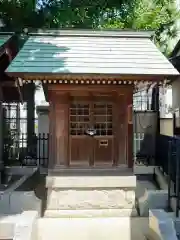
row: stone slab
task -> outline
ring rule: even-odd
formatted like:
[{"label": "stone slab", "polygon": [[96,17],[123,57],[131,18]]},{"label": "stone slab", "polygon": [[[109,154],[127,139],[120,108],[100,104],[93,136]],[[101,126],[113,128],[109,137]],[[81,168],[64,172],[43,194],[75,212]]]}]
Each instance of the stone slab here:
[{"label": "stone slab", "polygon": [[120,189],[112,189],[110,190],[55,190],[48,190],[47,207],[48,210],[62,210],[95,209],[131,209],[135,207],[135,192],[133,191],[127,191]]},{"label": "stone slab", "polygon": [[83,240],[91,240],[89,239],[98,240],[107,240],[111,239],[116,240],[122,239],[123,240],[145,240],[145,236],[148,231],[148,218],[139,218],[121,217],[107,218],[101,217],[103,218],[74,218],[58,219],[46,218],[38,220],[38,240],[47,240],[51,239],[56,240],[63,239],[70,240],[74,239]]},{"label": "stone slab", "polygon": [[47,176],[46,181],[46,187],[49,188],[67,188],[71,189],[76,188],[132,188],[132,189],[136,188],[136,176],[131,174],[130,174],[126,176]]},{"label": "stone slab", "polygon": [[46,210],[44,214],[44,217],[49,218],[92,218],[111,217],[136,217],[138,216],[136,208],[132,208],[134,209],[92,209],[74,210]]}]

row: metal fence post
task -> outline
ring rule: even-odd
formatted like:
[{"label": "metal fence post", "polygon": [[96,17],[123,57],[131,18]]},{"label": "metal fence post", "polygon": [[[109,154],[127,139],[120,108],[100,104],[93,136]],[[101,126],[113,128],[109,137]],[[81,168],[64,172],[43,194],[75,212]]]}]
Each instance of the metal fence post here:
[{"label": "metal fence post", "polygon": [[169,141],[168,146],[168,209],[169,211],[171,207],[170,206],[171,192],[171,164],[172,150],[172,141]]},{"label": "metal fence post", "polygon": [[177,140],[176,143],[176,152],[177,150],[176,159],[176,217],[179,217],[179,205],[180,191],[179,193],[180,187],[179,189],[180,185],[179,181],[180,179],[180,175],[179,177],[180,173],[180,147],[179,140]]}]

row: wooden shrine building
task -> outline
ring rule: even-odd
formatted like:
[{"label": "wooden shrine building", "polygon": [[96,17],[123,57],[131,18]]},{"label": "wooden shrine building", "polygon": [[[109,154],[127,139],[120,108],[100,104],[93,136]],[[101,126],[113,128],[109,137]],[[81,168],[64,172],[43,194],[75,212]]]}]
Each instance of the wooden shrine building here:
[{"label": "wooden shrine building", "polygon": [[10,77],[16,77],[21,84],[27,84],[38,80],[42,81],[44,87],[44,91],[50,104],[49,111],[50,127],[49,168],[57,168],[63,166],[127,166],[131,168],[133,164],[133,89],[141,82],[147,82],[152,83],[162,81],[176,77],[179,73],[150,40],[151,33],[145,32],[111,31],[61,30],[63,31],[48,31],[29,34],[29,38],[24,45],[6,71]]}]

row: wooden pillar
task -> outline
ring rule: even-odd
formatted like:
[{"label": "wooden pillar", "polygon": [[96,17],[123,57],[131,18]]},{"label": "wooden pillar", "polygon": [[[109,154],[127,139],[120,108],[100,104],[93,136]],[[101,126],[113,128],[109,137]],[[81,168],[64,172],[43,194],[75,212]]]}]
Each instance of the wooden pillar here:
[{"label": "wooden pillar", "polygon": [[52,168],[64,165],[69,165],[68,148],[68,122],[69,124],[68,114],[69,108],[68,95],[66,94],[55,92],[52,91],[50,95],[51,102],[50,103],[50,133],[50,154],[49,167]]},{"label": "wooden pillar", "polygon": [[55,119],[56,121],[55,116],[55,102],[53,98],[53,95],[50,91],[49,96],[49,169],[53,169],[55,164],[55,153],[56,149],[55,144],[55,126],[56,124]]},{"label": "wooden pillar", "polygon": [[125,164],[127,163],[126,154],[126,140],[127,123],[126,110],[127,105],[126,102],[126,95],[122,94],[124,95],[119,95],[118,100],[118,112],[117,110],[118,116],[118,127],[117,125],[118,133],[118,164],[120,165]]},{"label": "wooden pillar", "polygon": [[127,155],[128,167],[131,168],[133,167],[133,86],[129,86],[131,87],[128,92],[127,95]]},{"label": "wooden pillar", "polygon": [[34,143],[35,125],[34,123],[35,119],[35,106],[34,97],[35,87],[34,83],[31,83],[27,85],[26,93],[27,95],[27,142],[29,151],[31,152],[31,147],[32,147]]}]

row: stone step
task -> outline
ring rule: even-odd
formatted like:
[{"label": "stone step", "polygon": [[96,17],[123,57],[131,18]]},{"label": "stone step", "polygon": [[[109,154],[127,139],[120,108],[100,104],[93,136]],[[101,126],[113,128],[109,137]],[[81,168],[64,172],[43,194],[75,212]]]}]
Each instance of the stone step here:
[{"label": "stone step", "polygon": [[49,169],[48,171],[48,175],[53,176],[78,176],[82,175],[87,176],[96,176],[94,175],[101,176],[101,175],[108,176],[115,176],[113,175],[119,176],[128,175],[134,173],[131,171],[133,170],[126,167],[120,166],[122,167],[111,167],[103,166],[105,167],[100,166],[90,167],[81,167],[75,166],[71,167],[57,166],[53,169]]},{"label": "stone step", "polygon": [[92,189],[93,188],[126,188],[135,189],[136,187],[136,176],[132,174],[129,173],[128,175],[124,176],[47,176],[46,179],[46,187],[51,189],[56,188],[63,188],[67,189],[82,188],[86,189],[88,188]]},{"label": "stone step", "polygon": [[47,205],[47,210],[84,210],[93,209],[91,210],[98,209],[131,209],[135,208],[135,191],[131,190],[127,191],[122,189],[113,189],[99,190],[101,189],[95,190],[79,190],[75,189],[71,190],[61,190],[58,189],[54,190],[48,190]]},{"label": "stone step", "polygon": [[103,216],[104,217],[137,217],[138,215],[136,208],[132,208],[134,209],[92,209],[74,210],[46,210],[44,214],[44,217],[49,218],[99,218]]},{"label": "stone step", "polygon": [[70,240],[74,239],[83,240],[108,240],[110,239],[117,240],[121,239],[126,240],[145,240],[145,236],[148,231],[148,218],[140,218],[120,217],[108,218],[103,217],[99,218],[67,218],[63,219],[51,218],[43,218],[38,221],[38,233],[37,240],[47,240],[51,239],[56,240],[63,239]]}]

